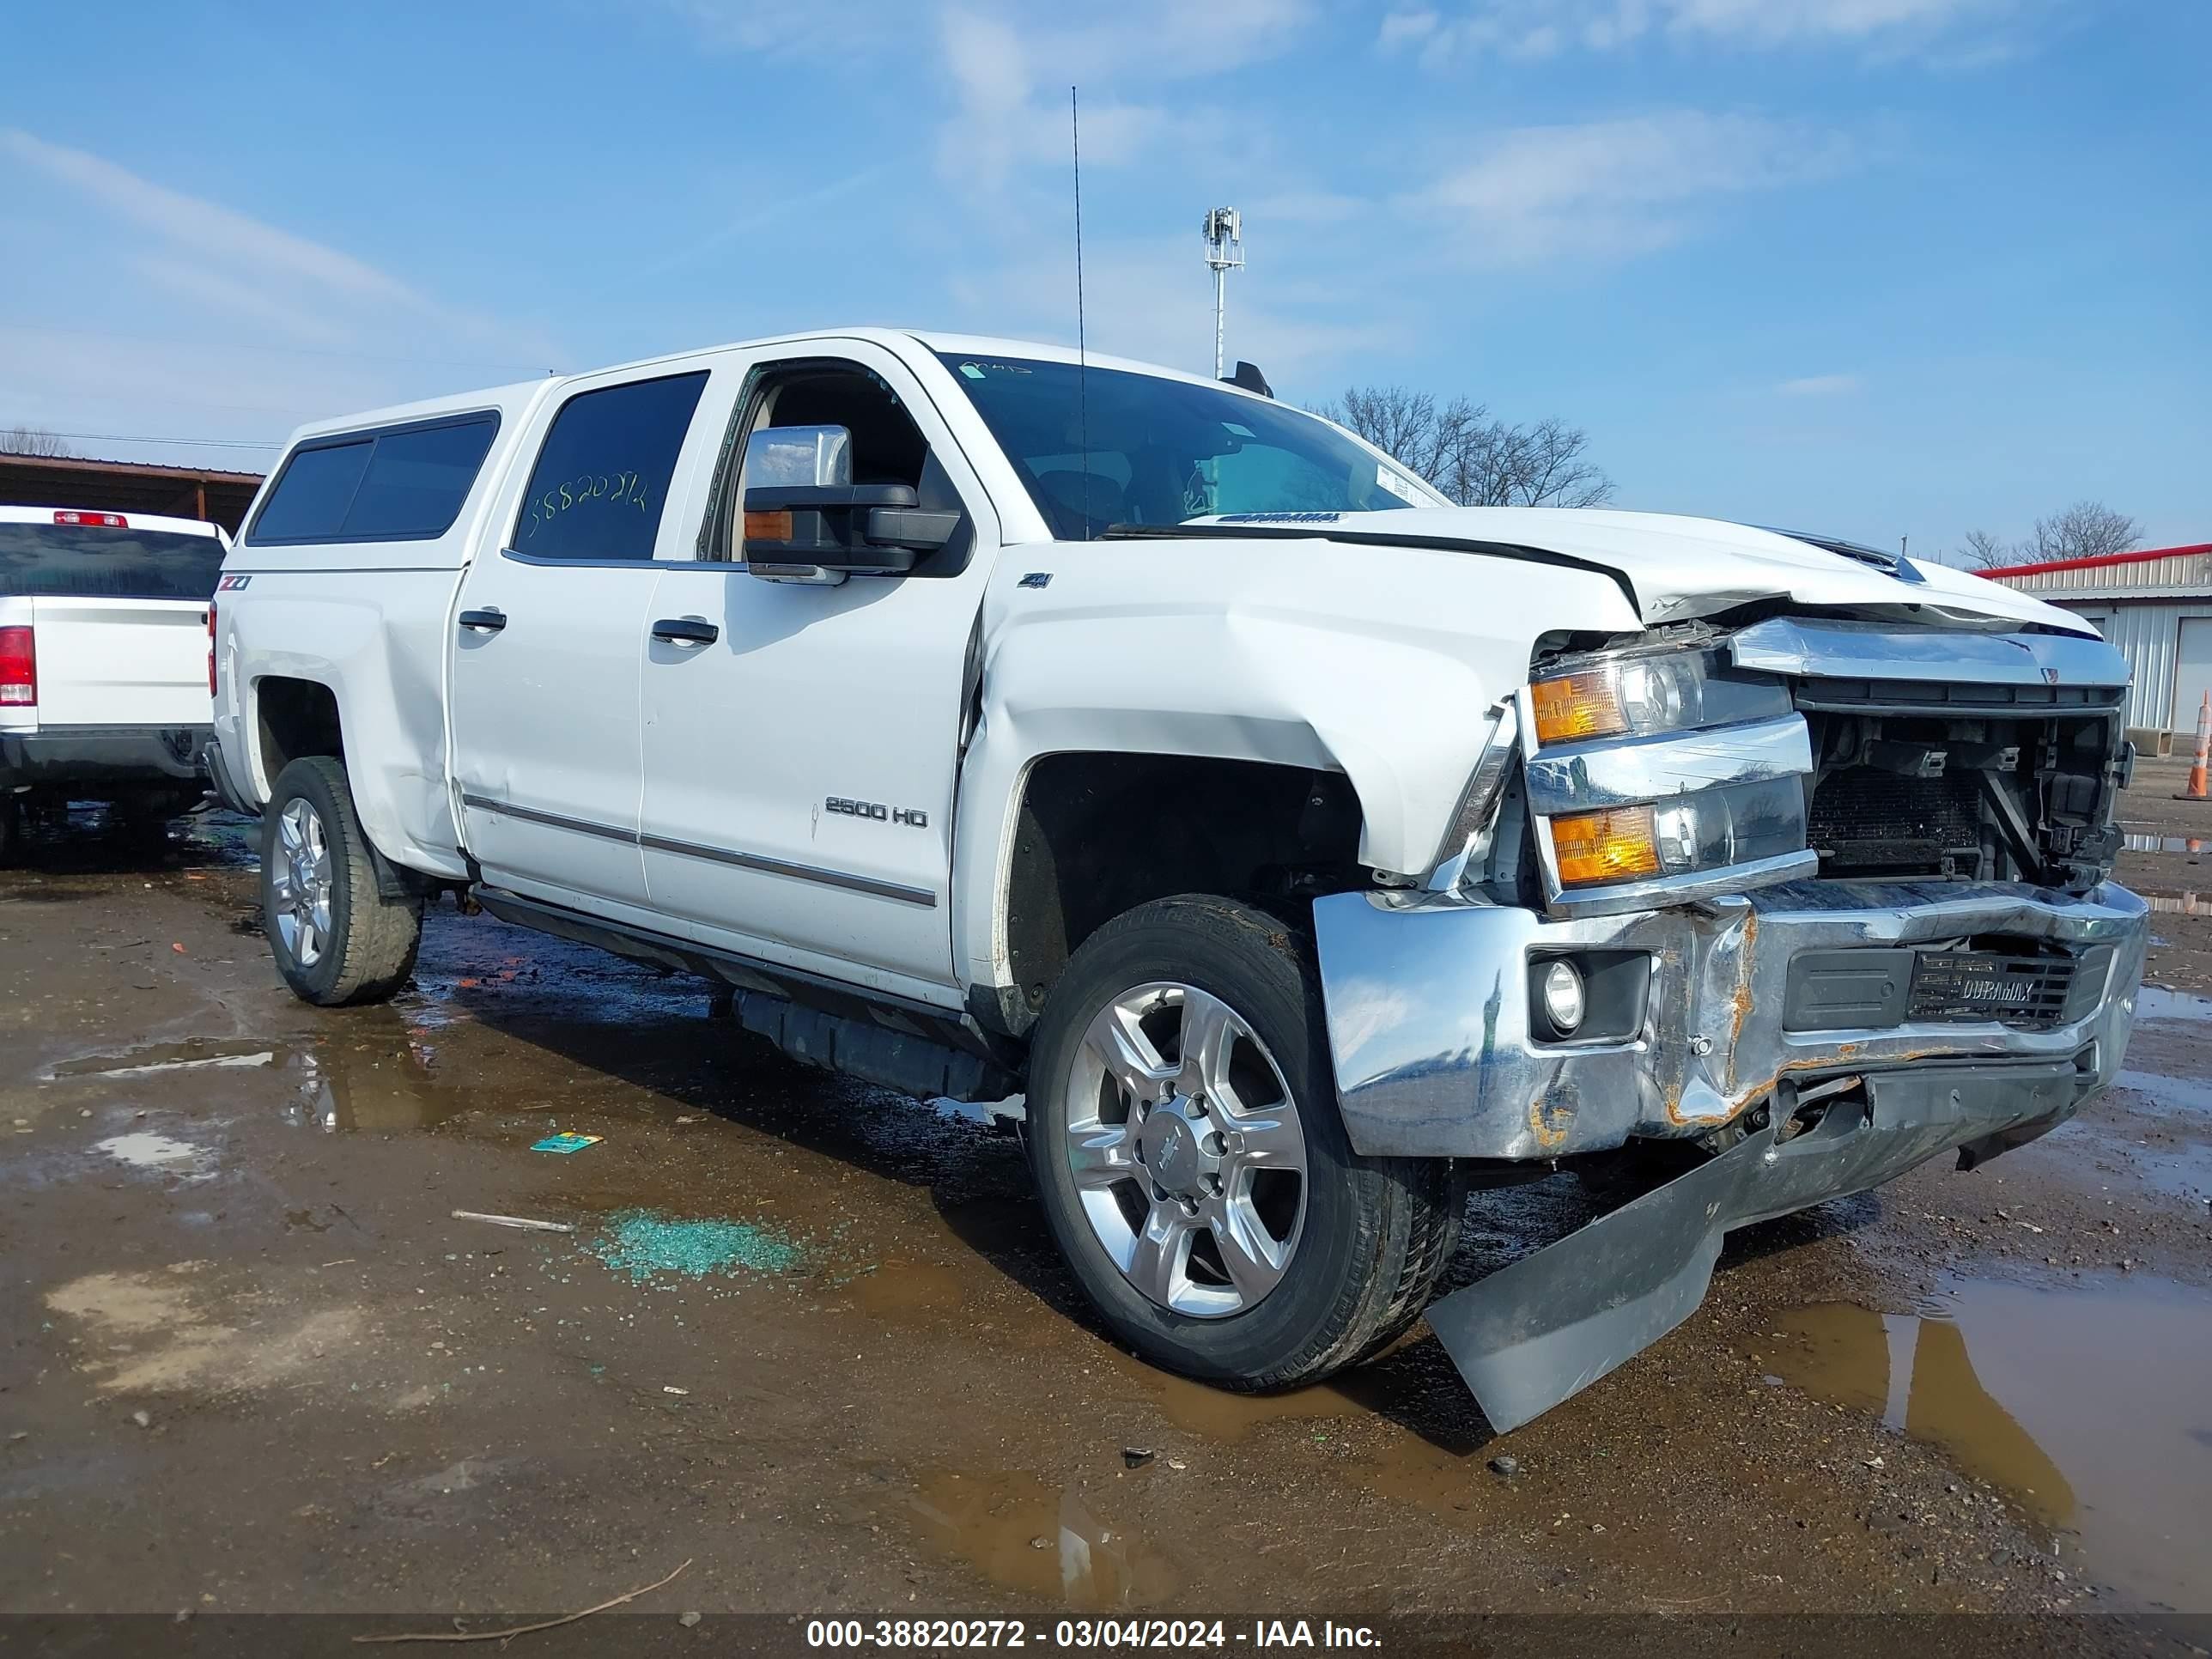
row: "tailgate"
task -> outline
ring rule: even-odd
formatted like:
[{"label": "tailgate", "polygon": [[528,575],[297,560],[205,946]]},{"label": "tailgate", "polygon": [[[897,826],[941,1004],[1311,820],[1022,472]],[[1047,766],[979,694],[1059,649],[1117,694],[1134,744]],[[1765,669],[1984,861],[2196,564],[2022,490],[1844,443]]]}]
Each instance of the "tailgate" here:
[{"label": "tailgate", "polygon": [[42,725],[205,726],[213,714],[208,686],[207,602],[204,601],[39,596],[33,600],[39,680],[38,715]]}]

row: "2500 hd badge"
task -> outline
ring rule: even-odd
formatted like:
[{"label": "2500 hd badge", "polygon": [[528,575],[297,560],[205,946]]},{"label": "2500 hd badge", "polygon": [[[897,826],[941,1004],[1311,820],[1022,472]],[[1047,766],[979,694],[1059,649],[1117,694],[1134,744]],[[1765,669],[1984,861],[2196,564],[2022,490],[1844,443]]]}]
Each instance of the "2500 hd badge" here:
[{"label": "2500 hd badge", "polygon": [[827,812],[925,829],[928,822],[927,812],[922,809],[890,807],[883,803],[866,801],[833,796],[824,799]]}]

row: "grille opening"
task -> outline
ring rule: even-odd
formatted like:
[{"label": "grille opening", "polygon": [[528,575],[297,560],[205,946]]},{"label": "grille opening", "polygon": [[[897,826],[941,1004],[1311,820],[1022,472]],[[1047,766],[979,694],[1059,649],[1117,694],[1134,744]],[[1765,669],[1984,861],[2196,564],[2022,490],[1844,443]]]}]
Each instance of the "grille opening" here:
[{"label": "grille opening", "polygon": [[1798,683],[1795,697],[1814,739],[1815,770],[1808,792],[1807,836],[1825,877],[1863,879],[2025,880],[2082,891],[2109,874],[2119,846],[2112,820],[2123,745],[2117,712],[2034,708],[2022,695],[2037,688],[2000,688],[2016,701],[1974,713],[1956,700],[1941,710],[1917,698],[1927,687],[1890,687],[1916,695],[1909,706],[1892,708],[1848,700],[1846,683],[1812,680]]}]

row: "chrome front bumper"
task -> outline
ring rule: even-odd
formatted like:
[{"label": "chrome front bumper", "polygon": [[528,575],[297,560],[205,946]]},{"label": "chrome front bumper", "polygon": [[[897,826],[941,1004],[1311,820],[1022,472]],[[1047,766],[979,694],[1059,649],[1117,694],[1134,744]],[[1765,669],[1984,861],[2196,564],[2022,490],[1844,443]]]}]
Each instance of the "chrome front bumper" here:
[{"label": "chrome front bumper", "polygon": [[[1967,1165],[2046,1132],[2105,1088],[2123,1062],[2148,945],[2147,905],[2112,883],[2082,897],[2014,884],[1800,883],[1667,911],[1548,923],[1524,910],[1382,894],[1333,896],[1315,905],[1320,963],[1342,1113],[1353,1146],[1364,1153],[1534,1160],[1616,1147],[1632,1137],[1695,1137],[1772,1100],[1725,1149],[1644,1195],[1430,1306],[1427,1319],[1497,1431],[1513,1429],[1588,1386],[1680,1323],[1701,1302],[1729,1231],[1878,1185],[1954,1148]],[[2048,1030],[2016,1030],[1997,1022],[1904,1023],[1866,1030],[1790,1030],[1790,964],[1801,954],[1933,945],[1979,935],[2058,942],[2105,971],[2074,1017]],[[1641,1030],[1632,1040],[1576,1046],[1537,1042],[1529,1030],[1528,957],[1564,947],[1648,951],[1651,971]],[[1795,1090],[1844,1079],[1801,1117]]]},{"label": "chrome front bumper", "polygon": [[[1364,1154],[1535,1160],[1615,1148],[1637,1137],[1694,1138],[1733,1121],[1788,1080],[1879,1074],[1946,1061],[1974,1063],[1998,1080],[2014,1065],[2023,1085],[2038,1068],[2064,1061],[2076,1079],[2061,1118],[2110,1083],[2126,1048],[2148,942],[2147,905],[2110,882],[2083,896],[2013,884],[1805,882],[1657,911],[1548,922],[1533,912],[1433,895],[1365,893],[1327,896],[1313,910],[1340,1110],[1353,1147]],[[1999,1023],[1905,1023],[1871,1030],[1785,1029],[1785,992],[1791,960],[1803,951],[1929,945],[1990,933],[2112,950],[2101,996],[2079,1017],[2048,1030],[2017,1030]],[[1579,1044],[1542,1043],[1531,1033],[1525,967],[1530,954],[1571,948],[1648,951],[1653,970],[1643,1030],[1627,1040]],[[2047,1093],[2022,1086],[2021,1109],[2050,1115]]]}]

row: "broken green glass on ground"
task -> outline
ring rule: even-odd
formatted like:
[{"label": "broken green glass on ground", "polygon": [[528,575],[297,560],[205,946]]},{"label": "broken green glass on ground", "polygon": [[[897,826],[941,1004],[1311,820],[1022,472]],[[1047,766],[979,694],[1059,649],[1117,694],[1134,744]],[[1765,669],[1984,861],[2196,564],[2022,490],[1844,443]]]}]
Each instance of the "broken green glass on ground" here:
[{"label": "broken green glass on ground", "polygon": [[639,1209],[611,1216],[606,1232],[588,1242],[586,1248],[611,1270],[627,1274],[634,1283],[642,1284],[661,1273],[698,1278],[741,1270],[778,1274],[799,1267],[805,1259],[802,1249],[778,1230],[765,1225],[717,1219],[679,1219]]}]

